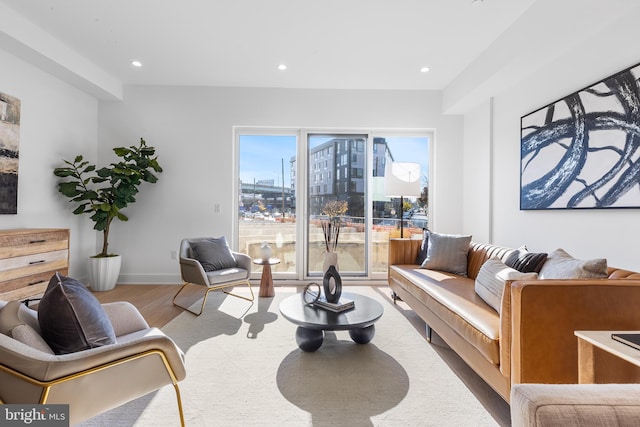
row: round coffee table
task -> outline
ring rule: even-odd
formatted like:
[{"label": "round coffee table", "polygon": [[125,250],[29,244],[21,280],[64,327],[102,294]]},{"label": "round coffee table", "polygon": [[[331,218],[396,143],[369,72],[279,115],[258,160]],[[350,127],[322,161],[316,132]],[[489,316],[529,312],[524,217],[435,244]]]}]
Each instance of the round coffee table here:
[{"label": "round coffee table", "polygon": [[371,298],[361,295],[343,292],[342,296],[354,301],[355,308],[339,313],[335,313],[329,310],[309,305],[304,302],[302,292],[284,299],[280,304],[279,309],[284,318],[297,325],[296,336],[296,341],[300,349],[309,352],[315,351],[322,345],[325,331],[348,330],[351,338],[354,342],[361,344],[369,343],[375,335],[375,328],[374,324],[382,315],[384,310],[381,304]]}]

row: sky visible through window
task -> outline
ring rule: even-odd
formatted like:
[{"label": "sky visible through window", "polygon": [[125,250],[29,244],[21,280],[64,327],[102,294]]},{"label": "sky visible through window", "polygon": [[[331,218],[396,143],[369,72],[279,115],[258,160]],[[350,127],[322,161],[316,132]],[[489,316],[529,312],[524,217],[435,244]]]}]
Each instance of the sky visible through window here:
[{"label": "sky visible through window", "polygon": [[[250,183],[268,180],[272,180],[276,186],[282,185],[282,166],[284,161],[284,185],[289,187],[291,183],[291,166],[290,161],[292,157],[296,156],[296,135],[240,135],[240,159],[239,178],[244,183]],[[419,137],[385,137],[395,162],[418,162],[421,166],[422,182],[425,183],[429,173],[429,159],[428,140],[427,136]],[[313,139],[318,143],[325,142],[328,138],[323,140]]]}]

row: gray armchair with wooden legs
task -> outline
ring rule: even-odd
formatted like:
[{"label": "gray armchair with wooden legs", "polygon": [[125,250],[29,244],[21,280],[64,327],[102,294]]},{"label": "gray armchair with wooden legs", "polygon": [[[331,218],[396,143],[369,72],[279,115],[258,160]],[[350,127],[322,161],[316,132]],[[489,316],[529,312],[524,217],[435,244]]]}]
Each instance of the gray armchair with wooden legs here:
[{"label": "gray armchair with wooden legs", "polygon": [[[173,304],[197,316],[202,314],[209,291],[220,290],[227,294],[250,301],[254,301],[254,295],[249,280],[252,262],[248,255],[229,250],[224,237],[217,239],[205,237],[185,239],[181,240],[179,261],[181,276],[184,283],[173,298]],[[202,303],[198,313],[176,302],[178,296],[189,284],[201,286],[204,291]],[[250,297],[228,292],[226,288],[245,284],[249,287]]]},{"label": "gray armchair with wooden legs", "polygon": [[[0,404],[69,404],[70,426],[157,390],[169,384],[173,385],[176,395],[180,422],[184,427],[184,418],[178,382],[185,378],[186,372],[182,352],[170,338],[157,328],[150,327],[135,307],[127,302],[102,304],[105,311],[112,323],[116,338],[116,343],[71,353],[57,355],[46,345],[40,335],[37,312],[20,304],[19,319],[25,324],[17,326],[11,337],[0,332]],[[0,310],[7,305],[6,301],[0,301]]]}]

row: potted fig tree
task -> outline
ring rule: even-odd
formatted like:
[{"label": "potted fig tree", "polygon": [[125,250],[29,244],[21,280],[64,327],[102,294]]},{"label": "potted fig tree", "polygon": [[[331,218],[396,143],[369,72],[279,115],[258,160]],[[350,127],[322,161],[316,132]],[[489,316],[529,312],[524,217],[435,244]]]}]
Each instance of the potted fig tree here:
[{"label": "potted fig tree", "polygon": [[119,255],[109,253],[109,231],[114,219],[128,222],[128,217],[121,211],[130,204],[135,202],[139,187],[143,182],[154,183],[158,180],[156,173],[161,173],[162,169],[158,162],[154,147],[148,146],[142,137],[138,146],[118,147],[113,149],[119,161],[99,169],[80,154],[72,161],[63,160],[66,166],[55,168],[54,175],[61,178],[57,189],[76,206],[74,214],[88,214],[94,223],[94,229],[103,232],[102,250],[96,255],[90,257],[89,282],[92,290],[99,291],[114,289],[120,271],[121,259]]}]

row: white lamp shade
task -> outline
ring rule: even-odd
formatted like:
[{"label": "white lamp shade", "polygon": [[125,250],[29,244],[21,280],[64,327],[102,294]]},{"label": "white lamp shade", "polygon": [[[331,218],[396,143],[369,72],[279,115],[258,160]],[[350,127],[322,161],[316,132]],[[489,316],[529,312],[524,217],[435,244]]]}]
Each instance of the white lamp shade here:
[{"label": "white lamp shade", "polygon": [[385,167],[384,186],[384,194],[388,197],[417,197],[421,195],[420,176],[420,164],[408,162],[388,162]]}]

